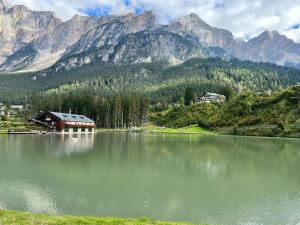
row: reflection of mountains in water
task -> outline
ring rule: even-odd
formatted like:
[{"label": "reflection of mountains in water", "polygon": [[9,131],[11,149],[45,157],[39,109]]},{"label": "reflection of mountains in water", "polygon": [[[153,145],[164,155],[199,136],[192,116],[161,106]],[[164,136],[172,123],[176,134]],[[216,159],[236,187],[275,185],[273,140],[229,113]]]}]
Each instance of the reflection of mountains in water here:
[{"label": "reflection of mountains in water", "polygon": [[92,150],[94,145],[94,135],[92,134],[73,134],[68,135],[63,135],[55,136],[55,139],[52,139],[51,143],[53,147],[51,149],[55,154],[56,155],[60,156],[61,155],[70,155],[84,153]]}]

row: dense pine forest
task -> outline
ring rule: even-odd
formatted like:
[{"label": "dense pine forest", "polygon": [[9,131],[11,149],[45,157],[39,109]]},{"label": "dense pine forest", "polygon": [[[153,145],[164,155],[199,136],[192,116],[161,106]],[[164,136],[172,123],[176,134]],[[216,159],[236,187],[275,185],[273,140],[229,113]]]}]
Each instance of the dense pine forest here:
[{"label": "dense pine forest", "polygon": [[183,95],[186,88],[191,86],[199,96],[206,91],[226,94],[228,88],[232,88],[236,91],[247,89],[257,91],[276,90],[296,84],[300,82],[300,71],[296,69],[288,67],[283,67],[267,63],[256,63],[248,61],[241,61],[236,59],[228,60],[223,60],[219,58],[200,59],[196,58],[179,65],[173,66],[164,62],[148,64],[141,64],[126,66],[118,66],[106,64],[93,64],[74,70],[66,71],[57,73],[50,70],[34,73],[8,74],[0,74],[0,98],[12,101],[21,101],[26,102],[29,96],[36,92],[61,93],[69,93],[74,91],[90,95],[114,95],[120,93],[141,93],[147,95],[153,102],[166,101],[169,103],[176,101]]},{"label": "dense pine forest", "polygon": [[[216,131],[220,129],[224,132],[242,134],[255,134],[240,127],[252,127],[258,124],[274,127],[263,134],[272,136],[284,133],[299,120],[299,86],[282,91],[281,90],[300,83],[300,71],[294,68],[277,66],[273,64],[242,61],[236,59],[224,60],[217,58],[202,59],[196,58],[181,64],[172,66],[164,62],[152,64],[140,64],[132,66],[98,65],[94,64],[75,70],[53,73],[49,70],[36,73],[16,74],[0,74],[0,101],[7,105],[14,104],[27,105],[32,117],[48,111],[69,112],[86,115],[95,120],[98,128],[119,129],[142,126],[150,122],[156,125],[176,128],[198,124],[201,127]],[[213,92],[224,95],[228,98],[226,103],[197,104],[201,95],[206,92]],[[258,93],[273,92],[272,96],[263,96]]]}]

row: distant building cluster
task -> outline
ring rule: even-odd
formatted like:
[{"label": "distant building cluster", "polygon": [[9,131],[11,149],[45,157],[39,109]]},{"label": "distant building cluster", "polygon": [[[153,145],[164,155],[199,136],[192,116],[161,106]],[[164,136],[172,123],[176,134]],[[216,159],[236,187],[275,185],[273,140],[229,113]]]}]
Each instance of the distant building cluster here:
[{"label": "distant building cluster", "polygon": [[24,106],[22,105],[16,105],[6,106],[5,104],[1,103],[0,104],[0,116],[12,116],[16,115],[24,110]]}]

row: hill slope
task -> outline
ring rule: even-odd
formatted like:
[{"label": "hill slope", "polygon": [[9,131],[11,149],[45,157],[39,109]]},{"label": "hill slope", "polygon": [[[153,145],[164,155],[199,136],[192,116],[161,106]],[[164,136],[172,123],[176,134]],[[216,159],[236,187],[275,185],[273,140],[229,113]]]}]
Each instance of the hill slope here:
[{"label": "hill slope", "polygon": [[191,124],[198,124],[203,127],[225,134],[245,135],[264,136],[275,136],[296,137],[300,137],[300,86],[298,85],[275,93],[270,96],[260,96],[252,92],[248,92],[232,97],[228,102],[220,104],[212,103],[196,104],[191,106],[174,108],[170,109],[167,112],[157,113],[152,114],[152,121],[161,126],[174,127],[185,127]]},{"label": "hill slope", "polygon": [[131,91],[146,93],[154,100],[166,100],[170,102],[178,100],[183,94],[186,87],[193,86],[199,96],[206,91],[220,92],[225,87],[231,87],[235,89],[251,89],[256,91],[277,90],[282,87],[294,85],[300,83],[300,71],[292,68],[278,66],[271,64],[249,62],[236,60],[236,59],[225,61],[219,58],[200,59],[196,58],[189,60],[182,64],[175,66],[168,64],[163,61],[154,63],[145,63],[134,65],[124,65],[116,66],[113,64],[92,64],[83,66],[79,69],[57,73],[54,71],[47,75],[43,73],[11,74],[0,74],[0,96],[3,98],[15,98],[18,96],[27,95],[39,91],[46,91],[50,89],[55,92],[85,91],[91,94],[110,94],[118,92]]}]

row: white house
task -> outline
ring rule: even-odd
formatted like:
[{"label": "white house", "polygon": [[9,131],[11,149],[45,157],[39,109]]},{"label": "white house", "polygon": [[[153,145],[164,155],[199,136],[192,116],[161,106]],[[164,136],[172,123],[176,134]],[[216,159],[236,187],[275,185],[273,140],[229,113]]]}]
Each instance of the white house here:
[{"label": "white house", "polygon": [[203,94],[200,98],[200,102],[202,103],[215,102],[225,102],[226,100],[226,96],[215,93],[207,93]]},{"label": "white house", "polygon": [[24,106],[22,105],[11,105],[10,108],[12,110],[23,110],[24,108]]}]

